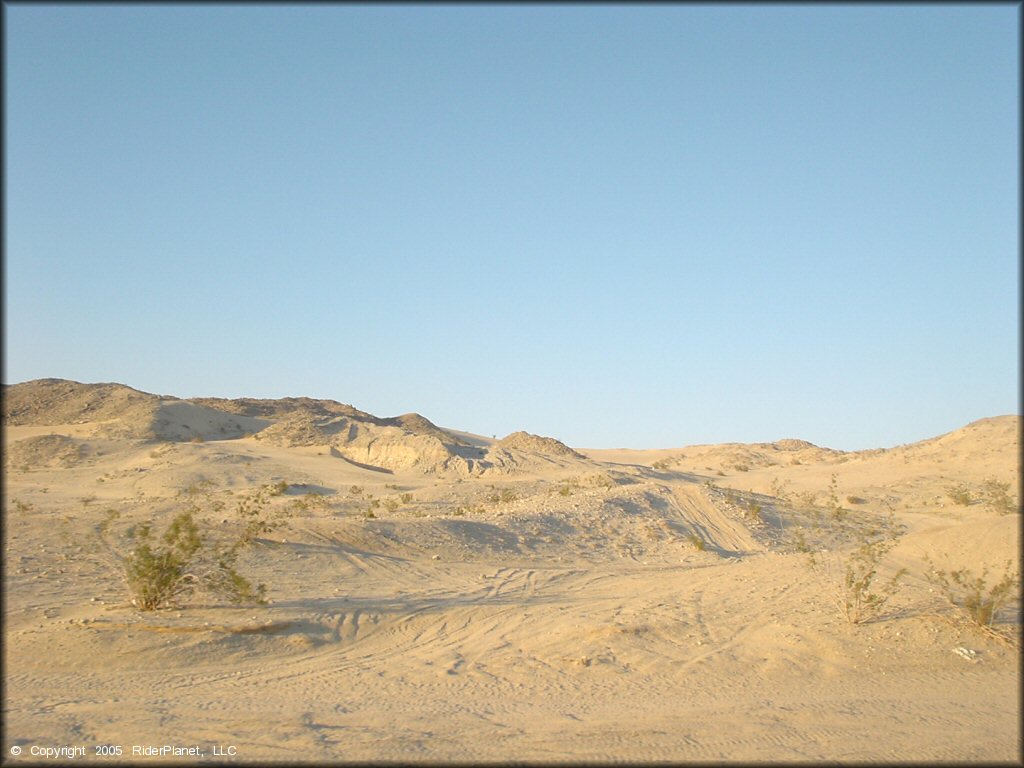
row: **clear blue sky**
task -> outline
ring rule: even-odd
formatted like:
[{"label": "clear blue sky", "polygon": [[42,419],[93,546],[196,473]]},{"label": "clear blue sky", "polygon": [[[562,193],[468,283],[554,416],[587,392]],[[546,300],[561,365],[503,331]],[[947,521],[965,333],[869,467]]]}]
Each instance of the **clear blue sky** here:
[{"label": "clear blue sky", "polygon": [[325,396],[385,416],[416,410],[441,425],[489,435],[524,429],[583,447],[663,447],[795,437],[846,450],[889,446],[931,437],[985,416],[1019,412],[1019,5],[758,5],[156,6],[6,5],[5,384],[46,377],[119,382],[151,392],[181,396]]}]

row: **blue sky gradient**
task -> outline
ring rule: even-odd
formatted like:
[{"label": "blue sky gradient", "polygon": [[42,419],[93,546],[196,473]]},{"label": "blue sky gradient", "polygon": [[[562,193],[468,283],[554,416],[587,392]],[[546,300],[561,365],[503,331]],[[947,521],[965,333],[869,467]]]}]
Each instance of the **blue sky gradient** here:
[{"label": "blue sky gradient", "polygon": [[281,6],[55,6],[5,5],[6,106],[5,383],[44,377],[121,382],[143,390],[182,396],[327,396],[384,416],[417,410],[440,425],[497,436],[522,428],[580,447],[658,447],[796,437],[845,450],[896,445],[940,434],[980,417],[1019,412],[1019,5]]}]

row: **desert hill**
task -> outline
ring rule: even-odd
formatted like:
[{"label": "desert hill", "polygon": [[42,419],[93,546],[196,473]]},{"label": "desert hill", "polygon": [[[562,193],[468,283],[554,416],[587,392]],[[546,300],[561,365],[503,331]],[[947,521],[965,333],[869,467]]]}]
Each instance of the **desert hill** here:
[{"label": "desert hill", "polygon": [[[488,449],[441,428],[417,412],[391,417],[378,417],[334,400],[294,397],[271,399],[178,398],[151,394],[118,384],[87,384],[61,379],[43,379],[4,386],[4,416],[6,424],[29,427],[73,425],[75,435],[152,441],[229,440],[252,436],[257,440],[283,447],[327,446],[334,456],[384,472],[413,468],[429,474],[498,475],[520,472],[539,463],[587,462],[585,458],[556,440],[516,431]],[[31,447],[27,445],[13,450],[19,457]]]},{"label": "desert hill", "polygon": [[[929,578],[928,561],[995,582],[1020,560],[1020,416],[986,418],[936,437],[893,448],[844,453],[794,438],[644,451],[571,448],[553,438],[515,432],[499,440],[441,428],[417,413],[382,418],[332,400],[179,398],[119,386],[47,379],[4,387],[6,756],[14,746],[75,743],[169,743],[234,744],[246,762],[785,761],[1014,761],[1020,749],[1019,599],[1001,605],[996,633],[963,622]],[[193,509],[204,537],[228,543],[257,492],[276,524],[239,551],[238,567],[268,586],[267,605],[240,605],[200,592],[164,609],[142,613],[132,604],[120,565],[141,523],[160,531],[182,509]],[[891,518],[895,544],[878,565],[879,581],[907,568],[898,592],[872,620],[850,625],[836,609],[845,558]],[[834,570],[809,571],[808,549]],[[992,488],[1008,492],[1009,506],[993,503]]]},{"label": "desert hill", "polygon": [[5,425],[50,425],[108,421],[114,419],[131,419],[148,412],[160,402],[159,396],[147,393],[116,383],[85,384],[68,380],[50,378],[3,386],[3,416]]},{"label": "desert hill", "polygon": [[499,440],[496,445],[501,448],[576,458],[581,459],[586,458],[554,438],[537,436],[523,431],[517,431]]},{"label": "desert hill", "polygon": [[237,438],[266,426],[269,422],[176,398],[154,395],[119,384],[87,384],[61,379],[43,379],[3,387],[4,424],[23,426],[40,426],[75,425],[75,432],[111,438],[151,440],[225,439]]},{"label": "desert hill", "polygon": [[305,397],[291,397],[272,399],[249,398],[247,397],[232,399],[210,397],[190,398],[190,402],[223,411],[275,421],[295,413],[301,412],[320,417],[345,416],[364,421],[374,421],[375,417],[368,413],[359,410],[350,405],[327,399],[320,399]]},{"label": "desert hill", "polygon": [[890,448],[891,453],[912,460],[932,459],[936,460],[955,455],[961,458],[982,459],[1004,453],[1007,447],[1020,442],[1022,420],[1020,416],[1006,415],[980,419],[945,434],[913,443]]}]

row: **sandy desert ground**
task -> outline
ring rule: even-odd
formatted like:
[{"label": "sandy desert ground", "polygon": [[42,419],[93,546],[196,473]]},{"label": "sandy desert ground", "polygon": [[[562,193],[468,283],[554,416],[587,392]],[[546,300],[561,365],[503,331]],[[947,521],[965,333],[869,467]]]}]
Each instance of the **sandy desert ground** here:
[{"label": "sandy desert ground", "polygon": [[[722,444],[647,451],[570,449],[557,441],[518,432],[500,440],[443,429],[414,414],[385,419],[327,400],[180,400],[113,386],[49,379],[4,387],[4,761],[29,762],[39,750],[84,746],[86,761],[182,761],[182,757],[132,755],[132,747],[198,747],[203,761],[543,762],[889,761],[1021,762],[1019,602],[1015,597],[1000,614],[999,638],[962,620],[927,576],[926,556],[945,569],[967,568],[994,581],[1008,560],[1019,570],[1020,507],[1004,515],[977,498],[987,477],[1006,482],[1019,506],[1020,416],[994,416],[920,443],[846,454],[790,438],[769,444]],[[267,605],[239,607],[200,593],[171,608],[144,612],[132,605],[116,564],[130,526],[150,519],[160,526],[192,498],[212,538],[235,536],[237,502],[264,484],[286,483],[268,504],[289,517],[241,552],[240,568],[267,585]],[[839,588],[798,549],[799,532],[825,562],[840,562],[865,526],[891,513],[904,532],[882,563],[879,580],[906,567],[900,589],[875,620],[851,625],[833,604]],[[956,505],[946,489],[963,482],[975,501]],[[827,512],[832,476],[842,515]],[[97,756],[99,745],[121,746],[122,758]]]}]

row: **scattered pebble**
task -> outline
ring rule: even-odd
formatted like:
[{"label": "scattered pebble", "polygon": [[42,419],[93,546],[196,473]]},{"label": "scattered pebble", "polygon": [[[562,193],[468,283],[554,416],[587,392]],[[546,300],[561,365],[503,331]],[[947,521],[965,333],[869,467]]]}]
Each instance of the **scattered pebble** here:
[{"label": "scattered pebble", "polygon": [[958,646],[953,649],[953,652],[970,661],[977,661],[977,652],[963,646]]}]

